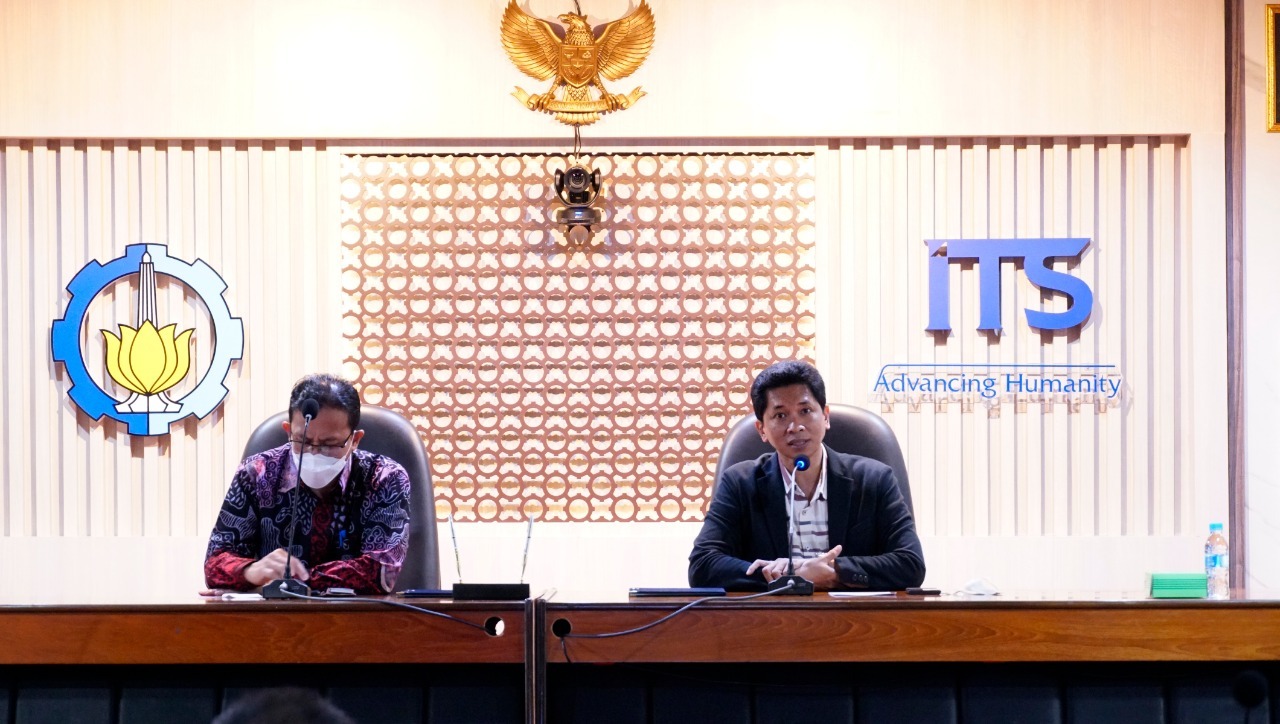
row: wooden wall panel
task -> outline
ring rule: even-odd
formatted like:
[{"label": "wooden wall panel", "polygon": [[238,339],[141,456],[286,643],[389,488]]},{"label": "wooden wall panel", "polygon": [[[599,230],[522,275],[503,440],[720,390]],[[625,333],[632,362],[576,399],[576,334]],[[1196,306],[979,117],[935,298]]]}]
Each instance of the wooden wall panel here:
[{"label": "wooden wall panel", "polygon": [[[1189,162],[1185,137],[1053,138],[850,140],[840,148],[841,179],[830,193],[842,210],[838,256],[838,283],[857,291],[819,312],[853,318],[847,335],[818,340],[819,360],[840,359],[846,401],[879,407],[904,443],[923,532],[943,536],[1179,535],[1200,532],[1190,472],[1183,455],[1192,445],[1188,411],[1197,394],[1191,369],[1193,329],[1186,305],[1199,278],[1190,267]],[[1094,314],[1080,329],[1070,333],[1043,333],[1028,326],[1022,309],[1066,310],[1063,296],[1043,294],[1011,261],[1002,265],[1002,334],[977,332],[980,286],[976,265],[950,264],[952,333],[942,337],[926,332],[928,291],[926,238],[1088,237],[1091,241],[1080,261],[1057,259],[1051,267],[1087,280],[1095,296]],[[871,393],[881,365],[894,363],[1006,365],[1116,364],[1127,390],[1115,404],[1000,396],[997,405],[945,396],[895,399]]]},{"label": "wooden wall panel", "polygon": [[[3,234],[3,321],[5,353],[0,361],[4,410],[0,431],[6,441],[0,527],[5,536],[76,537],[82,536],[155,537],[204,535],[211,526],[247,434],[257,422],[283,406],[291,381],[313,369],[336,369],[336,343],[324,336],[337,314],[336,277],[334,184],[324,143],[33,140],[0,144],[0,228]],[[68,281],[90,260],[106,263],[137,243],[167,244],[173,257],[206,260],[230,285],[224,296],[234,315],[245,320],[245,359],[233,366],[227,382],[234,403],[200,420],[191,417],[172,426],[170,435],[130,438],[123,425],[104,417],[95,422],[71,403],[65,371],[50,358],[50,327],[66,311]],[[208,364],[212,350],[207,311],[183,285],[159,281],[159,311],[182,329],[194,328],[193,372],[175,391],[190,390]],[[135,302],[131,284],[123,279],[94,298],[82,335],[86,363],[100,385],[110,382],[102,371],[101,329],[133,321]]]},{"label": "wooden wall panel", "polygon": [[[1213,239],[1191,239],[1191,155],[1187,137],[837,139],[780,149],[814,155],[816,355],[836,399],[870,406],[883,414],[904,442],[922,533],[947,547],[929,550],[943,580],[962,578],[986,540],[1042,540],[1041,550],[1069,556],[1095,536],[1127,538],[1114,572],[1146,570],[1155,541],[1196,539],[1220,488],[1194,476],[1195,455],[1218,454],[1192,437],[1194,411],[1215,408],[1194,366],[1205,364],[1190,300],[1216,289],[1192,258],[1211,254]],[[59,551],[73,551],[100,537],[186,544],[207,534],[244,440],[257,422],[280,408],[292,382],[307,371],[343,369],[342,317],[353,306],[343,293],[339,158],[369,148],[270,141],[11,140],[0,142],[0,231],[3,235],[0,382],[0,435],[8,442],[0,494],[0,527],[7,538],[60,539]],[[131,439],[115,422],[89,420],[66,399],[66,376],[49,358],[49,325],[66,309],[66,282],[88,260],[108,261],[139,242],[168,243],[175,256],[206,259],[230,284],[226,296],[234,314],[245,319],[246,352],[228,381],[233,401],[205,419],[177,424],[170,436]],[[1039,303],[1040,293],[1010,267],[1003,276],[1004,336],[976,336],[978,285],[975,272],[952,269],[953,336],[943,344],[924,331],[928,294],[923,238],[1088,235],[1094,241],[1079,265],[1057,262],[1092,285],[1098,306],[1078,339],[1043,339],[1022,322],[1022,307]],[[870,391],[880,365],[905,360],[933,363],[1120,363],[1130,390],[1118,407],[1010,402],[995,408],[958,402],[880,405]],[[133,293],[123,285],[95,302],[89,327],[131,317]],[[163,289],[160,303],[188,327],[209,323],[177,287]],[[679,580],[679,560],[653,561],[649,580]],[[437,147],[385,145],[377,152],[442,153]],[[506,531],[474,532],[505,546]],[[685,534],[656,521],[664,540]],[[681,152],[725,151],[688,143]],[[207,359],[209,350],[197,342],[197,359]]]}]

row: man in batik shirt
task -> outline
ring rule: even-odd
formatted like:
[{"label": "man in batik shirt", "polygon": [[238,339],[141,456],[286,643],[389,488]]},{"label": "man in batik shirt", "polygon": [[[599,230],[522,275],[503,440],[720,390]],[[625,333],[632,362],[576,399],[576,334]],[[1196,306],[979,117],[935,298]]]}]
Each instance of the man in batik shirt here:
[{"label": "man in batik shirt", "polygon": [[[344,586],[364,595],[392,592],[408,549],[410,484],[406,470],[392,459],[357,449],[364,432],[358,429],[361,402],[352,384],[340,378],[324,374],[305,377],[292,390],[285,429],[289,443],[246,458],[237,469],[211,535],[204,566],[206,583],[211,588],[250,590],[283,577],[287,558],[292,576],[309,584],[315,591]],[[314,399],[320,408],[304,435],[303,402]],[[290,527],[297,524],[292,557],[286,556]],[[291,518],[291,497],[297,487],[297,522]]]}]

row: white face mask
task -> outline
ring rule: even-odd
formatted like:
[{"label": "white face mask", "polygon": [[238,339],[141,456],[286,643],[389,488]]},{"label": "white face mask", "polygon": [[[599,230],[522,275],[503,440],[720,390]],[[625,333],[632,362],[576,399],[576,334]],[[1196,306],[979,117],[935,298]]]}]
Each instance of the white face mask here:
[{"label": "white face mask", "polygon": [[[302,463],[299,472],[299,477],[305,485],[313,489],[323,488],[331,482],[341,473],[347,462],[347,457],[335,458],[317,453],[308,453],[302,457]],[[295,468],[299,467],[299,454],[292,453]]]}]

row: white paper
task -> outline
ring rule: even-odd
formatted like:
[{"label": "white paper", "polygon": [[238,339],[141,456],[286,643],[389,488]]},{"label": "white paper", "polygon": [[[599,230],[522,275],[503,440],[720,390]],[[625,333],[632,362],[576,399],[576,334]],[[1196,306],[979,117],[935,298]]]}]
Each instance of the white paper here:
[{"label": "white paper", "polygon": [[891,591],[831,591],[827,594],[832,597],[843,598],[879,597],[888,596],[895,596],[897,592]]}]

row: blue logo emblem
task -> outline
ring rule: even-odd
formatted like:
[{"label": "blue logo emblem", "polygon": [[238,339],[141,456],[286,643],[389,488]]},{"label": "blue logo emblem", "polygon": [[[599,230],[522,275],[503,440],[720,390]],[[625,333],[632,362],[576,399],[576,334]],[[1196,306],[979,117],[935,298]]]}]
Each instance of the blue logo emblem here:
[{"label": "blue logo emblem", "polygon": [[1071,298],[1071,306],[1064,312],[1045,312],[1029,308],[1024,309],[1028,325],[1033,328],[1045,330],[1063,330],[1083,325],[1090,315],[1094,301],[1093,292],[1084,280],[1050,268],[1050,260],[1054,258],[1079,258],[1090,241],[1086,238],[1030,238],[1026,239],[972,239],[926,240],[929,251],[928,267],[929,279],[929,321],[927,331],[935,332],[950,331],[950,263],[958,261],[973,261],[979,268],[979,330],[998,332],[1002,330],[1000,297],[1001,289],[1001,268],[1004,261],[1022,262],[1027,279],[1040,289],[1063,294]]},{"label": "blue logo emblem", "polygon": [[[218,407],[228,392],[224,383],[232,362],[242,358],[244,338],[242,319],[233,317],[223,296],[227,284],[203,259],[190,263],[169,256],[165,245],[139,244],[127,246],[125,254],[103,265],[93,260],[82,268],[66,287],[71,296],[64,317],[53,322],[51,340],[53,361],[62,362],[72,384],[68,394],[72,401],[95,420],[105,415],[126,424],[131,435],[166,435],[172,424],[191,415],[202,419]],[[190,348],[195,330],[178,331],[176,324],[163,325],[157,308],[156,273],[178,280],[203,303],[208,313],[214,338],[210,363],[203,372],[195,371],[200,381],[179,399],[172,399],[169,392],[193,372]],[[136,326],[118,324],[118,332],[99,330],[100,336],[84,328],[92,300],[122,277],[137,274]],[[85,346],[96,343],[104,345],[106,375],[128,393],[117,400],[93,379],[85,363]]]}]

